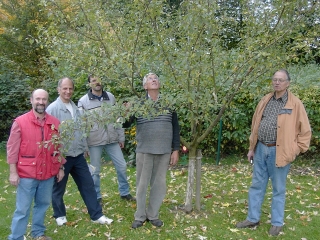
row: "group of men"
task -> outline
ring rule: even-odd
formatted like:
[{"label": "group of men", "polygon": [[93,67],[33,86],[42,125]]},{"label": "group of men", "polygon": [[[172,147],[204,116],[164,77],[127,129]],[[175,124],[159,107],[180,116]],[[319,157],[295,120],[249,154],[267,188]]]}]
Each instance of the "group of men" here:
[{"label": "group of men", "polygon": [[[121,150],[124,146],[124,128],[117,128],[111,123],[106,126],[96,123],[92,126],[89,136],[85,139],[81,137],[83,133],[76,126],[73,130],[73,141],[66,147],[53,140],[59,137],[59,122],[79,119],[83,111],[99,111],[103,103],[114,105],[116,101],[111,93],[103,90],[101,81],[97,76],[91,75],[87,79],[91,89],[80,99],[77,107],[71,99],[74,89],[74,82],[69,78],[61,78],[58,83],[59,97],[48,106],[48,93],[42,89],[33,90],[30,100],[32,107],[31,111],[15,119],[7,145],[7,160],[10,165],[10,183],[17,187],[16,208],[13,216],[9,240],[23,240],[26,231],[32,203],[34,202],[31,230],[31,237],[40,240],[51,240],[45,233],[44,219],[46,211],[52,201],[53,215],[59,227],[67,222],[65,205],[63,199],[69,174],[73,177],[93,222],[103,224],[110,224],[113,220],[102,214],[102,196],[100,188],[101,157],[103,149],[107,152],[116,168],[120,197],[129,201],[136,201],[137,207],[131,227],[135,229],[144,225],[146,221],[157,227],[161,227],[164,223],[159,218],[159,210],[166,193],[166,173],[169,165],[175,165],[179,158],[180,137],[177,113],[169,108],[169,112],[149,118],[134,115],[122,126],[125,128],[136,122],[136,138],[137,142],[136,153],[136,199],[131,195],[126,173],[126,163]],[[272,182],[273,192],[271,210],[271,227],[268,234],[276,236],[281,232],[284,221],[286,182],[291,163],[300,152],[305,152],[310,145],[311,130],[306,112],[301,101],[289,91],[290,77],[286,70],[282,69],[274,74],[272,80],[274,91],[263,98],[258,105],[252,121],[248,159],[254,162],[252,184],[249,190],[249,207],[247,220],[236,224],[238,228],[254,227],[259,225],[262,204],[269,178]],[[150,100],[156,102],[155,109],[160,96],[160,82],[157,74],[149,73],[143,79],[143,86],[147,94],[145,101]],[[85,157],[89,155],[92,169],[91,174]],[[147,192],[150,185],[149,195]]]},{"label": "group of men", "polygon": [[[121,150],[124,146],[125,137],[123,128],[115,128],[112,122],[105,127],[98,123],[94,123],[87,138],[83,138],[83,133],[75,124],[71,134],[72,141],[64,146],[58,143],[59,135],[59,123],[65,121],[81,121],[82,111],[99,111],[103,104],[112,105],[116,103],[114,95],[109,92],[103,90],[101,81],[97,76],[91,75],[87,78],[91,90],[78,101],[78,106],[71,100],[74,90],[74,83],[72,79],[66,77],[59,80],[57,89],[59,95],[57,99],[48,106],[48,93],[42,89],[37,89],[31,94],[30,101],[33,109],[28,113],[16,118],[13,124],[7,145],[7,160],[10,165],[10,183],[17,187],[16,204],[16,209],[13,216],[9,240],[24,240],[32,204],[34,201],[31,229],[31,238],[41,240],[48,240],[52,238],[45,235],[44,219],[46,211],[52,202],[53,216],[60,227],[67,223],[66,210],[63,198],[70,173],[75,182],[93,223],[110,224],[114,221],[102,213],[102,196],[100,188],[100,175],[102,150],[106,151],[110,157],[116,169],[121,200],[136,201],[131,194],[126,172],[126,162]],[[149,170],[143,169],[150,175],[142,177],[144,197],[139,193],[137,203],[139,211],[139,220],[148,220],[155,226],[161,227],[164,223],[158,219],[160,206],[166,192],[165,174],[169,164],[176,164],[178,160],[179,140],[179,127],[176,112],[169,112],[166,120],[165,130],[171,134],[159,138],[162,126],[158,120],[138,123],[138,129],[146,125],[143,130],[137,130],[138,135],[144,131],[151,139],[148,143],[149,149],[144,146],[146,140],[138,141],[137,152],[142,155],[146,154],[155,167],[148,165]],[[160,83],[158,78],[155,74],[151,73],[144,78],[144,87],[153,97],[159,94]],[[143,212],[147,194],[148,182],[144,181],[149,181],[151,188],[149,208]],[[142,175],[143,161],[137,160],[137,180]],[[152,139],[174,143],[165,144],[161,149],[157,149],[157,142],[152,143]],[[90,156],[91,173],[86,160],[86,156]],[[131,118],[126,124],[128,126],[132,124],[135,118]],[[152,129],[158,125],[158,133],[154,133]],[[132,227],[137,228],[134,221]],[[144,147],[140,147],[141,143]],[[153,155],[155,159],[151,159]]]}]

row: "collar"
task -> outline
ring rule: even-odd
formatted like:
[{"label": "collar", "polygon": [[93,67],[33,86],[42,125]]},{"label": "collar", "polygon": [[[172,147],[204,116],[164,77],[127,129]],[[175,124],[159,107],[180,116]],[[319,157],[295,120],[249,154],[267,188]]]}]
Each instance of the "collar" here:
[{"label": "collar", "polygon": [[102,96],[100,97],[97,96],[92,93],[92,89],[91,88],[88,92],[88,94],[89,100],[93,100],[96,99],[100,100],[101,99],[106,100],[110,100],[110,99],[106,91],[102,91]]},{"label": "collar", "polygon": [[[146,98],[149,99],[153,100],[148,93],[147,91],[147,95]],[[155,101],[156,103],[160,98],[160,94],[159,92],[158,97]]]},{"label": "collar", "polygon": [[286,89],[286,91],[282,96],[277,99],[276,99],[275,95],[277,94],[275,92],[273,95],[273,99],[276,100],[281,100],[281,101],[286,103],[288,99],[288,92]]},{"label": "collar", "polygon": [[34,116],[34,118],[38,120],[39,121],[45,121],[46,119],[46,112],[44,112],[44,117],[42,119],[38,117],[35,113],[35,111],[36,110],[32,109],[32,112]]}]

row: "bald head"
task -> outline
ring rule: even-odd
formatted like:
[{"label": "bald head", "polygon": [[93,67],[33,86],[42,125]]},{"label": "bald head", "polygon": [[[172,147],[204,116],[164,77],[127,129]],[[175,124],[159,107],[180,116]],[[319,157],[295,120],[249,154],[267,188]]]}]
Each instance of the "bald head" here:
[{"label": "bald head", "polygon": [[30,98],[30,101],[32,105],[32,107],[36,114],[43,115],[45,114],[45,110],[48,105],[48,100],[49,96],[48,92],[42,89],[37,89],[33,91]]}]

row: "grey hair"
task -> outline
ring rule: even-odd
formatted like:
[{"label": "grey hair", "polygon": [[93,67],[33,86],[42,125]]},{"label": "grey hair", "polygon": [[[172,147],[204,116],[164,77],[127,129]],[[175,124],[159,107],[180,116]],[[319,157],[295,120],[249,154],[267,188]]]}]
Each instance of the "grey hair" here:
[{"label": "grey hair", "polygon": [[159,78],[157,74],[151,72],[147,74],[146,74],[143,79],[143,86],[146,84],[148,76],[153,75],[157,76]]},{"label": "grey hair", "polygon": [[74,81],[68,77],[64,77],[62,78],[58,81],[58,87],[60,88],[63,81],[67,79],[71,81],[74,89]]},{"label": "grey hair", "polygon": [[280,69],[276,71],[273,75],[277,72],[281,72],[286,74],[288,82],[289,81],[291,80],[289,73],[286,69]]}]

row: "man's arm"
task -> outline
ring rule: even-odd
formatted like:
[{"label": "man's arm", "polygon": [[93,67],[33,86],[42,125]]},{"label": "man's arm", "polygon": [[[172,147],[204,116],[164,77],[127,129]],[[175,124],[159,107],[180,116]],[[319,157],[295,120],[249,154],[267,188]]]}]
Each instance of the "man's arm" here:
[{"label": "man's arm", "polygon": [[298,118],[297,120],[300,124],[300,131],[298,134],[297,139],[297,143],[302,153],[307,151],[310,145],[311,136],[312,136],[311,128],[310,126],[308,116],[302,103],[301,101],[298,114]]},{"label": "man's arm", "polygon": [[12,164],[8,165],[10,166],[10,171],[9,180],[10,184],[14,186],[18,186],[19,182],[20,182],[20,178],[18,174],[16,164]]},{"label": "man's arm", "polygon": [[173,132],[172,147],[173,151],[181,149],[180,148],[180,130],[179,126],[178,117],[176,112],[173,112],[172,115],[172,122]]},{"label": "man's arm", "polygon": [[179,160],[180,139],[180,130],[179,126],[178,117],[176,112],[173,112],[172,115],[172,122],[173,132],[172,147],[172,151],[173,149],[170,159],[170,165],[176,165]]},{"label": "man's arm", "polygon": [[15,120],[12,126],[10,134],[7,144],[7,161],[9,165],[10,170],[9,181],[13,186],[17,186],[19,184],[20,178],[17,171],[17,167],[16,165],[18,161],[20,147],[21,137],[21,131],[19,126],[17,122]]}]

